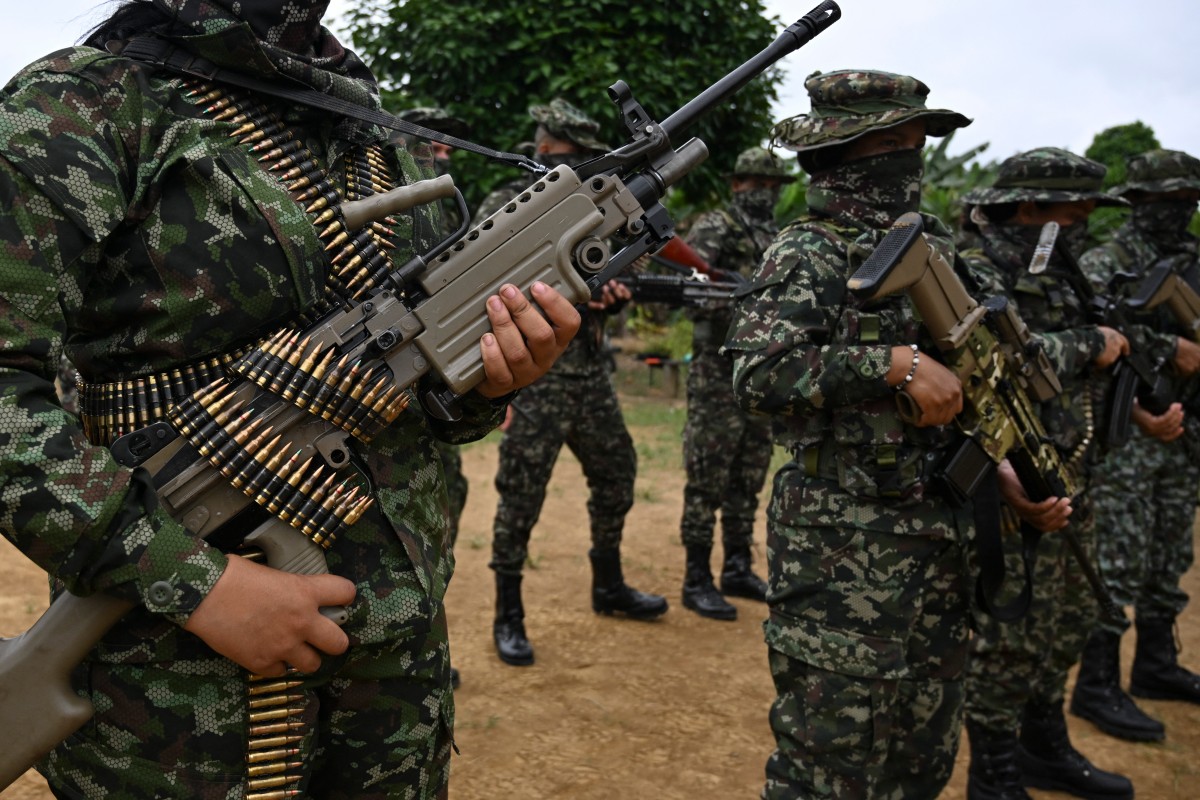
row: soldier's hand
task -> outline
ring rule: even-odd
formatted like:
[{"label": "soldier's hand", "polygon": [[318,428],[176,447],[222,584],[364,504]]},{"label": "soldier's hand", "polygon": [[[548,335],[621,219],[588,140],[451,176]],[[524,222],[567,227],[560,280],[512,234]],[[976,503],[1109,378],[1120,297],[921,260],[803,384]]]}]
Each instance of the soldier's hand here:
[{"label": "soldier's hand", "polygon": [[580,327],[581,318],[574,306],[555,289],[539,281],[532,284],[531,293],[541,312],[512,284],[502,286],[499,294],[488,298],[486,310],[493,329],[481,338],[480,345],[485,378],[475,389],[486,397],[499,397],[529,385],[546,373],[565,349]]},{"label": "soldier's hand", "polygon": [[614,279],[607,282],[601,289],[601,294],[599,298],[588,301],[587,306],[595,310],[602,310],[617,304],[626,302],[632,299],[632,294],[628,287]]},{"label": "soldier's hand", "polygon": [[1182,375],[1191,376],[1200,370],[1200,345],[1188,339],[1178,337],[1176,350],[1173,359],[1174,368]]},{"label": "soldier's hand", "polygon": [[[963,409],[962,385],[957,376],[943,365],[924,353],[918,353],[919,363],[911,379],[903,388],[921,412],[915,424],[919,427],[935,426],[947,424]],[[913,352],[910,347],[899,346],[892,348],[892,366],[886,379],[889,385],[895,387],[904,381],[911,368]]]},{"label": "soldier's hand", "polygon": [[1131,414],[1133,421],[1146,435],[1164,442],[1171,442],[1183,435],[1184,431],[1183,422],[1185,416],[1181,403],[1174,403],[1164,412],[1160,415],[1154,415],[1143,408],[1135,401]]},{"label": "soldier's hand", "polygon": [[1018,478],[1014,468],[1006,459],[998,466],[998,478],[1000,494],[1006,503],[1017,513],[1019,517],[1043,532],[1052,532],[1062,529],[1068,524],[1072,509],[1070,498],[1051,497],[1036,503],[1029,498]]},{"label": "soldier's hand", "polygon": [[1099,330],[1103,334],[1105,341],[1105,350],[1094,359],[1096,367],[1103,369],[1108,367],[1121,356],[1129,354],[1130,350],[1128,341],[1124,335],[1112,328],[1105,326],[1099,326]]},{"label": "soldier's hand", "polygon": [[351,581],[335,575],[297,575],[257,564],[237,556],[230,556],[226,569],[210,592],[190,616],[183,628],[198,636],[216,651],[256,674],[275,676],[284,674],[289,665],[303,672],[315,672],[321,664],[321,653],[340,654],[348,648],[349,638],[336,623],[319,613],[320,606],[347,606],[354,600],[356,589]]}]

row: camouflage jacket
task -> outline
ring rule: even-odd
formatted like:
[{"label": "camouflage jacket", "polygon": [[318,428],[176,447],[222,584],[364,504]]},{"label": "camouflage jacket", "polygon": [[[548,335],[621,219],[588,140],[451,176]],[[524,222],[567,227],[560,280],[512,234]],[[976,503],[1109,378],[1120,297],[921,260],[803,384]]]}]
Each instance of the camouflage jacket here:
[{"label": "camouflage jacket", "polygon": [[[1141,279],[1161,258],[1184,256],[1174,264],[1176,270],[1186,275],[1193,288],[1200,289],[1197,279],[1200,266],[1200,242],[1189,235],[1177,250],[1168,252],[1130,221],[1126,221],[1109,241],[1090,250],[1080,258],[1080,264],[1098,291],[1110,291],[1110,282],[1119,273],[1127,273]],[[1169,362],[1175,351],[1177,334],[1185,333],[1165,305],[1129,317],[1138,324],[1139,338],[1134,342],[1154,361]],[[1200,380],[1180,378],[1168,368],[1164,373],[1172,377],[1177,395],[1194,409],[1200,400]],[[1122,299],[1133,296],[1141,280],[1118,282],[1115,288],[1115,297]],[[1189,413],[1189,429],[1197,424],[1192,421],[1193,413]]]},{"label": "camouflage jacket", "polygon": [[[5,537],[74,593],[111,592],[182,624],[224,570],[225,557],[156,509],[148,476],[116,465],[106,448],[86,441],[78,419],[58,406],[53,386],[63,351],[87,381],[113,381],[159,372],[242,346],[295,319],[322,291],[328,259],[311,219],[231,132],[237,125],[207,118],[181,88],[181,79],[104,52],[82,47],[60,51],[27,67],[9,83],[0,101],[0,191],[7,200],[0,212],[0,519]],[[445,496],[433,438],[458,440],[480,436],[496,424],[502,411],[478,395],[468,400],[464,424],[438,428],[414,403],[359,456],[370,476],[379,510],[351,528],[345,540],[399,535],[420,579],[424,606],[440,601],[453,566],[445,540]],[[277,106],[344,189],[341,167],[351,147],[320,112]],[[398,218],[394,237],[400,263],[415,248],[425,251],[434,243],[437,220],[423,208]],[[402,151],[386,150],[397,180],[414,179],[413,161]],[[150,602],[147,588],[163,580],[176,589],[170,603]],[[385,605],[389,587],[383,578],[375,598],[360,598],[363,606]],[[376,142],[385,142],[384,133],[358,130]],[[208,57],[221,61],[220,46]]]},{"label": "camouflage jacket", "polygon": [[[602,311],[580,308],[582,317],[580,330],[550,370],[545,377],[584,377],[608,374],[616,368],[610,353],[605,327],[608,316],[619,311],[622,305],[616,305]],[[487,195],[476,210],[472,220],[472,225],[477,225],[502,208],[535,181],[533,177],[508,182]]]},{"label": "camouflage jacket", "polygon": [[1059,450],[1079,467],[1099,456],[1094,434],[1101,419],[1100,399],[1105,381],[1094,373],[1093,361],[1105,348],[1104,337],[1096,325],[1089,322],[1085,301],[1053,267],[1040,274],[1031,274],[1017,247],[1003,239],[989,225],[981,231],[983,248],[962,253],[962,258],[984,294],[1003,296],[1015,304],[1022,319],[1038,338],[1063,386],[1063,392],[1043,405],[1042,421]]},{"label": "camouflage jacket", "polygon": [[[736,273],[748,278],[777,233],[777,227],[772,219],[762,223],[748,221],[743,214],[732,208],[710,211],[700,216],[689,229],[685,240],[710,266],[731,273]],[[694,321],[693,338],[693,355],[715,354],[723,344],[732,320],[732,311],[728,309],[693,309],[687,314]]]},{"label": "camouflage jacket", "polygon": [[[829,482],[825,491],[796,491],[809,524],[853,525],[885,531],[947,537],[958,536],[953,527],[922,520],[942,501],[931,496],[931,474],[957,436],[948,428],[918,428],[905,423],[898,414],[894,390],[886,382],[893,346],[917,343],[924,352],[935,353],[935,346],[922,331],[903,292],[861,307],[847,291],[846,283],[886,233],[842,218],[805,217],[785,227],[766,253],[737,307],[725,350],[734,356],[734,392],[748,411],[778,416],[775,437],[804,464],[819,451],[816,476]],[[947,229],[932,217],[925,219],[933,246],[953,257]]]}]

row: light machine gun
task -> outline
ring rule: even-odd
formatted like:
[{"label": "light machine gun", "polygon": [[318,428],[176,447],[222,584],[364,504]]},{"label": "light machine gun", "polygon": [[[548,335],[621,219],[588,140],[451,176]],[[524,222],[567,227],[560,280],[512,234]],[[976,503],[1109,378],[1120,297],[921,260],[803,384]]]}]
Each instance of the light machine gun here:
[{"label": "light machine gun", "polygon": [[[535,281],[544,281],[578,304],[644,254],[659,248],[673,237],[673,223],[660,201],[667,189],[705,159],[708,149],[698,139],[672,144],[691,124],[781,58],[800,47],[840,18],[838,4],[827,0],[784,31],[773,43],[659,124],[645,112],[622,81],[608,90],[631,134],[627,145],[573,169],[563,165],[545,174],[496,214],[398,268],[366,295],[343,299],[314,322],[278,332],[233,365],[232,375],[173,406],[164,420],[121,437],[113,446],[114,457],[126,466],[149,470],[163,508],[194,534],[214,542],[240,542],[263,549],[271,567],[307,574],[326,572],[323,549],[370,504],[371,486],[357,499],[326,478],[353,469],[349,438],[367,442],[397,417],[407,396],[403,389],[430,374],[420,399],[427,412],[444,420],[457,418],[460,398],[484,379],[478,340],[489,329],[485,299],[510,282],[527,294]],[[90,703],[72,691],[68,675],[131,604],[101,593],[84,598],[64,593],[25,635],[0,641],[0,729],[9,732],[0,753],[0,789],[9,784],[92,715]],[[458,193],[444,177],[342,205],[337,213],[348,231],[384,216]],[[345,619],[343,609],[324,609],[335,620]]]},{"label": "light machine gun", "polygon": [[[963,387],[964,408],[954,421],[965,440],[940,468],[940,476],[952,495],[963,501],[974,496],[1004,459],[1008,458],[1029,497],[1036,502],[1049,497],[1071,497],[1076,493],[1075,479],[1042,426],[1036,403],[1046,401],[1061,392],[1061,386],[1048,361],[1013,307],[1002,297],[990,298],[980,305],[968,293],[951,266],[925,241],[921,215],[911,212],[900,216],[872,254],[850,279],[848,289],[862,302],[906,291],[920,319],[936,343],[942,362],[959,378]],[[1104,613],[1119,619],[1121,612],[1112,600],[1074,533],[1068,528],[1062,531]],[[912,423],[920,420],[920,410],[905,391],[896,393],[901,416]],[[1003,576],[989,578],[985,571],[976,590],[993,597]],[[1027,603],[1028,580],[1021,597],[1009,609]],[[997,609],[1002,619],[1010,610]]]}]

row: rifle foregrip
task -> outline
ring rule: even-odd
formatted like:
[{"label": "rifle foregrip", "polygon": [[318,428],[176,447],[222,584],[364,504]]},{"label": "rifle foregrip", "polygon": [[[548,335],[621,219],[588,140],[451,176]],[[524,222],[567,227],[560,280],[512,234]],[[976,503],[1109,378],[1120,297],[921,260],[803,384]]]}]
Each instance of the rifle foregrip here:
[{"label": "rifle foregrip", "polygon": [[918,214],[905,214],[895,223],[872,253],[848,281],[847,287],[858,299],[872,299],[877,296],[883,283],[894,268],[899,265],[904,256],[923,232],[923,222]]}]

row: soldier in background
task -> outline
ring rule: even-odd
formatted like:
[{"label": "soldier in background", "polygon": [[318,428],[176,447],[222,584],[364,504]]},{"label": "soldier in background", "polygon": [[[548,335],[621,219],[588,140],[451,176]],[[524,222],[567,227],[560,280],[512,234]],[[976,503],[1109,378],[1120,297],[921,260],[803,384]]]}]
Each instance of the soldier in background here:
[{"label": "soldier in background", "polygon": [[[1137,639],[1129,692],[1139,697],[1200,703],[1200,677],[1178,664],[1173,627],[1189,600],[1179,583],[1193,563],[1193,530],[1200,473],[1200,420],[1195,383],[1176,379],[1177,395],[1187,401],[1185,418],[1158,419],[1141,409],[1134,410],[1138,428],[1125,446],[1111,453],[1092,490],[1099,528],[1108,534],[1100,540],[1099,563],[1107,586],[1117,603],[1135,607]],[[1163,259],[1174,259],[1173,268],[1198,290],[1198,241],[1186,231],[1200,201],[1200,160],[1179,151],[1155,150],[1133,157],[1128,164],[1127,181],[1115,193],[1132,202],[1132,215],[1109,242],[1086,253],[1080,262],[1096,284],[1106,285],[1116,273],[1132,273],[1140,278]],[[1128,624],[1101,623],[1090,633],[1072,698],[1071,712],[1091,721],[1108,734],[1136,741],[1160,741],[1165,734],[1164,726],[1141,711],[1121,687],[1119,661],[1120,637]],[[1176,376],[1196,372],[1196,344],[1173,335],[1180,327],[1162,306],[1146,316],[1146,321],[1177,343],[1173,361]],[[1124,284],[1131,292],[1141,281]]]},{"label": "soldier in background", "polygon": [[[1006,502],[1020,517],[1048,535],[1042,536],[1033,557],[1032,601],[1026,615],[1010,623],[980,615],[967,672],[967,729],[971,750],[967,796],[973,800],[1028,799],[1024,786],[1065,791],[1080,797],[1133,798],[1133,786],[1125,777],[1098,769],[1071,745],[1063,710],[1067,673],[1082,652],[1084,637],[1096,618],[1097,606],[1080,565],[1068,552],[1066,537],[1052,533],[1069,524],[1087,552],[1094,552],[1096,531],[1086,490],[1101,455],[1097,442],[1102,425],[1102,408],[1092,399],[1102,393],[1099,375],[1130,347],[1120,331],[1090,323],[1085,298],[1071,282],[1061,254],[1056,250],[1044,272],[1035,275],[1028,269],[1046,222],[1061,225],[1058,244],[1076,254],[1087,231],[1086,220],[1098,204],[1119,204],[1101,190],[1105,166],[1059,148],[1039,148],[1004,160],[992,187],[974,190],[963,198],[979,231],[980,248],[962,253],[973,278],[985,287],[984,294],[1003,296],[1016,305],[1023,320],[1035,334],[1061,382],[1063,392],[1040,406],[1041,419],[1064,463],[1076,475],[1080,490],[1074,498],[1053,498],[1040,504],[1031,503],[1011,471],[1001,471],[1000,490]],[[1014,524],[1005,524],[1004,548],[1013,559],[1022,546]]]},{"label": "soldier in background", "polygon": [[[954,508],[931,480],[929,465],[941,462],[957,439],[948,425],[962,408],[962,383],[930,355],[937,347],[923,332],[906,296],[893,294],[863,310],[848,294],[846,282],[878,244],[897,216],[919,209],[925,136],[944,136],[971,121],[959,113],[925,107],[928,86],[913,78],[882,71],[844,71],[810,75],[806,83],[813,111],[776,124],[773,139],[798,153],[799,164],[811,177],[807,193],[809,213],[785,227],[768,250],[737,308],[725,349],[734,357],[734,394],[744,409],[774,417],[776,438],[794,457],[776,475],[768,512],[769,619],[764,626],[777,695],[769,717],[777,745],[766,766],[765,800],[805,798],[934,798],[951,777],[961,729],[969,614],[966,547],[974,532],[970,507]],[[950,231],[934,217],[924,218],[927,241],[948,259],[954,258]],[[895,394],[903,388],[921,410],[919,427],[902,421]]]},{"label": "soldier in background", "polygon": [[[682,594],[683,605],[704,617],[722,620],[736,620],[737,610],[721,594],[765,601],[767,584],[751,571],[751,543],[758,501],[773,452],[768,418],[749,414],[738,407],[732,393],[732,360],[720,352],[733,317],[730,308],[688,310],[693,323],[692,357],[687,377],[687,421],[682,435],[686,479],[680,535],[688,556]],[[711,211],[698,218],[689,231],[687,241],[712,268],[748,277],[777,233],[774,212],[781,186],[794,181],[771,152],[757,146],[740,154],[729,177],[733,198],[728,208]],[[720,593],[714,584],[710,563],[717,511],[720,510],[724,553]]]},{"label": "soldier in background", "polygon": [[[592,544],[589,555],[593,570],[592,607],[598,613],[619,613],[634,619],[652,619],[666,612],[668,605],[663,597],[636,591],[624,583],[619,550],[626,514],[632,506],[637,454],[625,424],[611,378],[614,366],[604,332],[605,316],[618,311],[630,295],[627,288],[614,281],[605,286],[601,299],[589,303],[579,333],[551,371],[518,397],[499,449],[499,464],[495,484],[500,496],[494,522],[492,568],[495,572],[497,594],[494,639],[499,657],[506,663],[519,666],[533,664],[534,654],[525,632],[521,584],[531,531],[538,519],[555,461],[564,443],[580,461],[589,489],[588,507]],[[547,166],[576,165],[609,149],[595,137],[600,125],[559,97],[547,105],[531,106],[530,115],[538,123],[535,135],[536,158]],[[475,214],[476,224],[505,206],[529,185],[527,180],[517,180],[489,194]]]}]

